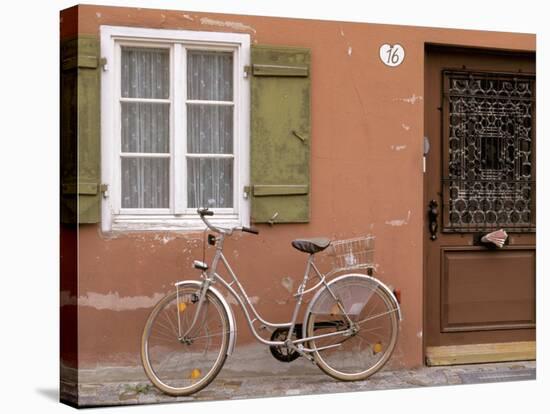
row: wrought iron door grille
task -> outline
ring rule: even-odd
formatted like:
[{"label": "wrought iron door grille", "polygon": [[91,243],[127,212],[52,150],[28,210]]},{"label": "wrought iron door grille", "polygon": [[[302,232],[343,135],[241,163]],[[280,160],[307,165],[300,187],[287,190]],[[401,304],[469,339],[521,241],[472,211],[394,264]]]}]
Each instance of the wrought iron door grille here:
[{"label": "wrought iron door grille", "polygon": [[535,218],[534,141],[535,77],[529,75],[458,71],[443,71],[443,112],[444,143],[443,148],[443,171],[449,176],[442,178],[444,215],[443,231],[469,232],[503,227],[512,231],[535,231]]}]

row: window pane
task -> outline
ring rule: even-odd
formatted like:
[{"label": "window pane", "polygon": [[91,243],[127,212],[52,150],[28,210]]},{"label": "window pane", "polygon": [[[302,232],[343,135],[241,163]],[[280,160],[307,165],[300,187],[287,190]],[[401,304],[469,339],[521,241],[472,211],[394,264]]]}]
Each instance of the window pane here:
[{"label": "window pane", "polygon": [[121,188],[122,200],[121,204],[122,208],[169,208],[169,168],[170,162],[169,158],[121,158]]},{"label": "window pane", "polygon": [[170,83],[169,74],[169,49],[125,47],[122,47],[121,66],[121,89],[122,97],[141,98],[169,99],[169,94]]},{"label": "window pane", "polygon": [[169,153],[169,104],[157,103],[131,102],[122,102],[121,113],[121,152],[128,152]]},{"label": "window pane", "polygon": [[187,109],[187,147],[189,153],[203,153],[229,154],[233,153],[233,106],[188,104]]},{"label": "window pane", "polygon": [[233,54],[229,52],[189,51],[187,55],[187,77],[188,99],[199,100],[212,100],[233,101]]},{"label": "window pane", "polygon": [[211,158],[187,158],[188,185],[188,208],[206,207],[217,208],[229,208],[233,207],[233,158],[227,158],[219,159]]}]

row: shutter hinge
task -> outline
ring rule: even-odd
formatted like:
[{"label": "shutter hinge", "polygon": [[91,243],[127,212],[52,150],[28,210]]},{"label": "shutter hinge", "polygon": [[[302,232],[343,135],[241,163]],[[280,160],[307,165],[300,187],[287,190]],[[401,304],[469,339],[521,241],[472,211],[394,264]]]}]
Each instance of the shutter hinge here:
[{"label": "shutter hinge", "polygon": [[244,78],[248,78],[250,76],[251,72],[251,65],[245,65],[244,68]]},{"label": "shutter hinge", "polygon": [[268,224],[271,226],[272,226],[277,222],[275,221],[279,214],[279,212],[275,212],[272,217],[268,220]]},{"label": "shutter hinge", "polygon": [[103,57],[99,58],[99,63],[103,70],[103,71],[107,71],[108,70],[108,66],[107,59],[108,58]]},{"label": "shutter hinge", "polygon": [[249,186],[244,186],[243,195],[243,197],[244,199],[248,199],[250,195],[251,187]]},{"label": "shutter hinge", "polygon": [[104,198],[108,198],[109,197],[108,188],[108,184],[100,184],[99,187],[99,189],[102,194]]}]

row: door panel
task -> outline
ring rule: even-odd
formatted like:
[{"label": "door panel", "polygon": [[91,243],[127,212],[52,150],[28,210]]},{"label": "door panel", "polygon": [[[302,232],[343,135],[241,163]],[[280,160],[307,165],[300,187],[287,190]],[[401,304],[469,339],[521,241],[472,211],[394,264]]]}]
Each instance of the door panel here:
[{"label": "door panel", "polygon": [[[425,82],[425,134],[431,144],[426,159],[426,166],[424,199],[427,213],[424,239],[425,303],[425,324],[424,335],[426,347],[529,341],[535,338],[535,54],[496,53],[491,51],[433,48],[426,49]],[[510,235],[504,248],[490,248],[480,242],[480,236],[501,228]]]},{"label": "door panel", "polygon": [[535,251],[531,249],[508,249],[496,252],[477,249],[443,248],[442,253],[441,320],[441,332],[466,332],[518,328],[534,328],[535,324],[534,300],[535,284]]}]

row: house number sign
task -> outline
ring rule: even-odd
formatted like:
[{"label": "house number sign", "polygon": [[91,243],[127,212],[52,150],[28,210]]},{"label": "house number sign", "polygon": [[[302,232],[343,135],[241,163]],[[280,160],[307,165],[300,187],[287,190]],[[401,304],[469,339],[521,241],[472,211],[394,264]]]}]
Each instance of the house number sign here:
[{"label": "house number sign", "polygon": [[392,45],[388,44],[383,44],[380,48],[379,54],[381,59],[384,64],[391,67],[395,67],[400,65],[403,61],[405,56],[405,52],[403,47],[401,45],[397,44]]}]

